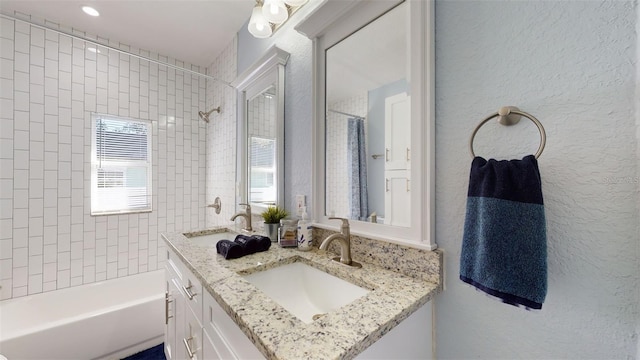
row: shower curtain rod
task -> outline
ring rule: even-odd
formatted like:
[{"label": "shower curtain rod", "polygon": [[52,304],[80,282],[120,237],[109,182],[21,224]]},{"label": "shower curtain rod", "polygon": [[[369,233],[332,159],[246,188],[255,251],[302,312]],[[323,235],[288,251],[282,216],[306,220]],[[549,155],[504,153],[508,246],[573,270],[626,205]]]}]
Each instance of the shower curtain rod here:
[{"label": "shower curtain rod", "polygon": [[56,33],[83,41],[100,47],[106,48],[113,51],[156,64],[201,77],[212,80],[232,88],[234,88],[231,84],[208,75],[192,70],[178,66],[139,55],[108,45],[103,44],[91,39],[78,35],[73,34],[47,26],[35,23],[29,20],[22,19],[17,17],[0,13],[0,17],[29,24],[38,28],[55,32]]},{"label": "shower curtain rod", "polygon": [[344,112],[330,109],[327,111],[335,113],[352,117],[359,119],[365,120],[365,117],[360,116]]}]

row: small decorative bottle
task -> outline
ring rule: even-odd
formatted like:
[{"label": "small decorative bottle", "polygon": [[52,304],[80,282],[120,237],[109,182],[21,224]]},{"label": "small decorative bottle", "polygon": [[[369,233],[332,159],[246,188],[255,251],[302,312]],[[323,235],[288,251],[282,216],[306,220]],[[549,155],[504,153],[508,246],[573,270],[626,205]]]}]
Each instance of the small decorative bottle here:
[{"label": "small decorative bottle", "polygon": [[303,251],[307,251],[311,250],[312,246],[312,227],[311,223],[308,219],[308,215],[306,211],[306,207],[303,207],[302,219],[298,222],[297,233],[297,246],[299,250]]},{"label": "small decorative bottle", "polygon": [[298,219],[281,219],[280,224],[278,242],[281,247],[297,247],[297,227]]}]

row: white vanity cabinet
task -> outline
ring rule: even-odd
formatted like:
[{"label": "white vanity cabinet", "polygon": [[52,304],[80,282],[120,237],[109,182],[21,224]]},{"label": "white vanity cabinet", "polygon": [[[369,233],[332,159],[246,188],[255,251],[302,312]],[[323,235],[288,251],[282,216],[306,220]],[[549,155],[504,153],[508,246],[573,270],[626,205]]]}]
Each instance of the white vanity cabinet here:
[{"label": "white vanity cabinet", "polygon": [[217,303],[209,293],[205,291],[197,278],[186,267],[172,250],[167,250],[167,260],[165,268],[166,276],[166,300],[165,336],[164,347],[167,360],[230,359],[265,359],[261,353]]},{"label": "white vanity cabinet", "polygon": [[[167,250],[166,275],[167,297],[166,308],[165,353],[167,360],[227,359],[266,359],[240,328],[224,310],[172,250]],[[368,360],[397,358],[408,359],[432,359],[432,303],[428,302],[355,358]]]},{"label": "white vanity cabinet", "polygon": [[198,359],[203,359],[202,353],[203,349],[202,342],[203,338],[201,321],[203,296],[201,283],[197,279],[184,265],[171,250],[167,250],[167,260],[165,268],[166,280],[165,313],[165,336],[164,347],[167,360]]}]

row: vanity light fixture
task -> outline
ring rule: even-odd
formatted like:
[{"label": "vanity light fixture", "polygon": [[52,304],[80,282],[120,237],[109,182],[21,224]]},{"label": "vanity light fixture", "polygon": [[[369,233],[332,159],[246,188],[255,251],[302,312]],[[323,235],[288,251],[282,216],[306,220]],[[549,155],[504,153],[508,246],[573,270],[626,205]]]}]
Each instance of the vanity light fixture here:
[{"label": "vanity light fixture", "polygon": [[82,10],[88,15],[96,17],[100,15],[98,11],[94,8],[89,6],[82,6]]},{"label": "vanity light fixture", "polygon": [[290,16],[309,0],[256,0],[248,26],[248,30],[255,38],[269,38],[281,25],[285,23]]},{"label": "vanity light fixture", "polygon": [[282,24],[287,20],[289,15],[288,10],[285,4],[282,0],[265,0],[262,8],[263,15],[267,21],[276,24]]}]

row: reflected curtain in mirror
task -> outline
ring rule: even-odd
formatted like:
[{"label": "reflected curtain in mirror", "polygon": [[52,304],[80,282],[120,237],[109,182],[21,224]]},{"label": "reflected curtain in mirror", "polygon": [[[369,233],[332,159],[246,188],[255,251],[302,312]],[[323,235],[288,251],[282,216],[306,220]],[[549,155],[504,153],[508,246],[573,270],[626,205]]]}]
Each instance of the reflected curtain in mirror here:
[{"label": "reflected curtain in mirror", "polygon": [[350,203],[350,219],[366,221],[368,214],[367,170],[366,148],[365,137],[365,121],[360,118],[349,118],[347,131],[348,135],[348,147],[347,151],[348,159],[349,173],[350,195],[349,199]]}]

